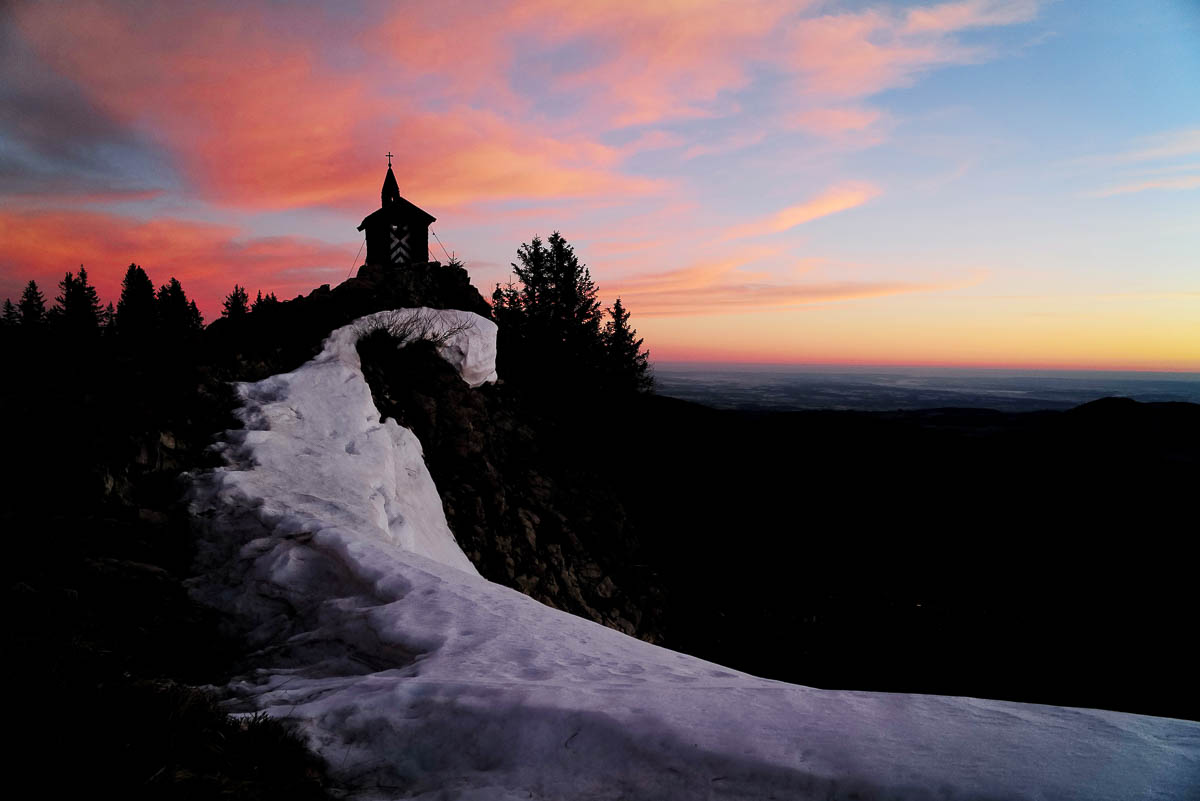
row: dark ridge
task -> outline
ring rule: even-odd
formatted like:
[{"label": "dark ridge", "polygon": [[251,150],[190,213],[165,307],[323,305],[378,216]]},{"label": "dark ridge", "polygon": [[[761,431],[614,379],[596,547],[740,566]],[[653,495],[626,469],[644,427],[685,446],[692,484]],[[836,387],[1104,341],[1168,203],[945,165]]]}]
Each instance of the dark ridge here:
[{"label": "dark ridge", "polygon": [[490,319],[490,307],[471,283],[467,271],[457,263],[428,262],[405,265],[401,268],[366,265],[359,268],[356,275],[333,288],[323,285],[307,295],[274,305],[240,320],[218,319],[206,330],[206,341],[215,362],[225,367],[240,380],[251,380],[294,369],[315,355],[324,339],[333,330],[368,314],[391,309],[423,306],[438,309],[459,309],[474,312]]}]

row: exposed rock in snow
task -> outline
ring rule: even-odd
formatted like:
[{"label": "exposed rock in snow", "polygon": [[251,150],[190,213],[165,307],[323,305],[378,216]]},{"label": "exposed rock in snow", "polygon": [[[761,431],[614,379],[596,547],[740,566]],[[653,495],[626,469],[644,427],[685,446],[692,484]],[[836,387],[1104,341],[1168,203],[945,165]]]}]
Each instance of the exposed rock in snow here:
[{"label": "exposed rock in snow", "polygon": [[1195,798],[1200,784],[1200,724],[1109,712],[932,696],[824,691],[764,680],[657,647],[548,607],[478,576],[453,539],[415,437],[391,420],[380,423],[353,344],[365,327],[417,317],[434,333],[449,332],[440,350],[473,386],[494,378],[495,325],[465,312],[413,310],[389,318],[377,315],[333,332],[319,356],[294,372],[239,387],[246,430],[228,432],[222,445],[228,467],[195,477],[191,509],[207,533],[198,596],[234,614],[254,639],[256,671],[231,687],[256,708],[299,720],[336,775],[379,798],[548,799],[672,798],[1107,799]]}]

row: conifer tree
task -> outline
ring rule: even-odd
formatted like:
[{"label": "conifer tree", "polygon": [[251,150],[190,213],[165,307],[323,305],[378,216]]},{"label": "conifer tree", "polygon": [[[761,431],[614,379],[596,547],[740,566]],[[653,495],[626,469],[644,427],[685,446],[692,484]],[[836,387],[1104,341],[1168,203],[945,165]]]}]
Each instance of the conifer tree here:
[{"label": "conifer tree", "polygon": [[649,352],[641,350],[644,340],[636,336],[637,332],[629,324],[629,314],[618,297],[608,311],[610,318],[604,327],[602,334],[608,373],[613,389],[617,390],[646,391],[652,388],[653,382],[649,370]]},{"label": "conifer tree", "polygon": [[117,331],[124,336],[146,336],[153,330],[157,321],[156,296],[152,281],[144,270],[136,264],[131,264],[128,269],[122,282],[122,291],[117,304],[115,319]]},{"label": "conifer tree", "polygon": [[176,277],[172,277],[167,284],[162,285],[157,292],[156,301],[157,319],[164,332],[177,337],[200,331],[202,327],[202,319],[194,301],[189,301],[181,284]]},{"label": "conifer tree", "polygon": [[6,298],[3,305],[2,322],[6,328],[12,328],[20,324],[20,315],[16,306],[12,303],[10,299]]},{"label": "conifer tree", "polygon": [[89,282],[86,269],[81,264],[77,278],[69,271],[58,285],[62,294],[56,297],[55,320],[66,331],[77,334],[90,334],[98,332],[101,320],[101,305],[97,291]]},{"label": "conifer tree", "polygon": [[516,280],[506,285],[497,284],[491,296],[492,313],[500,329],[504,369],[537,383],[552,375],[554,384],[590,390],[606,387],[619,392],[652,390],[653,383],[649,368],[649,353],[642,350],[643,341],[629,324],[629,313],[619,298],[607,311],[611,319],[602,327],[604,313],[588,267],[580,262],[572,247],[557,230],[545,242],[538,236],[518,248],[517,261],[511,265]]},{"label": "conifer tree", "polygon": [[203,330],[203,316],[194,300],[188,302],[188,323],[189,329],[198,332]]},{"label": "conifer tree", "polygon": [[228,296],[223,300],[223,306],[222,317],[232,320],[242,320],[249,312],[249,301],[248,294],[244,288],[239,285],[235,284],[234,288]]},{"label": "conifer tree", "polygon": [[516,319],[521,313],[521,297],[514,284],[510,282],[504,285],[497,283],[492,294],[492,313],[498,325],[505,327],[518,323]]},{"label": "conifer tree", "polygon": [[101,325],[106,334],[115,332],[116,311],[113,303],[110,301],[106,306],[101,315]]},{"label": "conifer tree", "polygon": [[601,304],[597,297],[597,291],[586,265],[580,264],[572,248],[556,230],[549,239],[552,288],[552,307],[556,314],[556,327],[569,337],[578,337],[591,343],[598,339],[601,316]]},{"label": "conifer tree", "polygon": [[273,292],[264,296],[260,289],[250,307],[250,312],[254,313],[266,311],[279,303],[278,299]]},{"label": "conifer tree", "polygon": [[523,243],[518,249],[517,255],[520,264],[514,263],[510,264],[514,273],[521,286],[515,308],[519,309],[526,326],[532,328],[542,328],[547,324],[550,314],[550,293],[551,273],[548,253],[540,237],[535,235],[530,243]]},{"label": "conifer tree", "polygon": [[31,328],[36,327],[45,322],[47,314],[46,310],[45,299],[39,288],[34,280],[30,280],[23,291],[18,307],[22,325]]},{"label": "conifer tree", "polygon": [[596,289],[586,265],[580,263],[573,249],[556,230],[545,243],[537,236],[517,250],[518,262],[511,265],[521,287],[502,290],[498,285],[492,301],[500,300],[500,322],[507,322],[511,337],[523,341],[532,360],[545,362],[543,366],[580,372],[599,357],[601,308]]}]

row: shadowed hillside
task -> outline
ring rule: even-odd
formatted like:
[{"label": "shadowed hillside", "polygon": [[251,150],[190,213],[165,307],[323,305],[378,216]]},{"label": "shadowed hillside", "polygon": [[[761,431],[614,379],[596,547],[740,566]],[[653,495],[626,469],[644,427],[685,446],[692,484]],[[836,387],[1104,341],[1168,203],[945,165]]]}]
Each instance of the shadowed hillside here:
[{"label": "shadowed hillside", "polygon": [[947,409],[890,413],[812,412],[770,414],[718,411],[665,397],[585,398],[509,383],[467,391],[430,351],[399,351],[379,337],[359,346],[379,409],[418,432],[456,537],[484,575],[551,604],[656,642],[762,675],[817,686],[969,695],[1101,707],[1174,716],[1194,716],[1185,691],[1184,634],[1192,607],[1178,543],[1188,517],[1190,488],[1200,483],[1200,406],[1104,399],[1064,412],[1020,413]]},{"label": "shadowed hillside", "polygon": [[30,725],[16,762],[30,766],[15,782],[41,786],[65,753],[71,753],[72,772],[55,780],[57,791],[109,789],[138,797],[324,798],[322,768],[281,723],[268,721],[232,722],[198,685],[223,685],[238,669],[243,645],[225,633],[221,618],[190,600],[184,583],[191,574],[192,544],[179,473],[216,466],[216,458],[206,450],[216,432],[239,425],[233,415],[235,396],[229,384],[292,369],[311,357],[330,329],[372,311],[406,305],[455,306],[488,312],[461,267],[433,263],[385,273],[365,266],[357,278],[234,320],[219,320],[203,332],[185,336],[80,334],[58,327],[0,329],[7,380],[0,384],[0,418],[9,466],[0,518],[12,550],[4,568],[20,658],[9,667],[19,686],[40,688],[15,698],[17,717]]},{"label": "shadowed hillside", "polygon": [[[809,412],[772,414],[721,411],[654,395],[598,396],[554,389],[552,368],[537,385],[514,380],[470,391],[426,346],[399,351],[383,336],[359,346],[378,409],[416,431],[461,547],[486,577],[618,630],[764,676],[820,686],[973,695],[1195,718],[1183,655],[1194,611],[1179,543],[1188,535],[1191,497],[1200,481],[1200,406],[1103,399],[1068,411],[1022,414],[946,409],[896,413]],[[431,264],[384,275],[364,268],[359,278],[233,321],[219,321],[194,340],[132,346],[117,340],[5,339],[5,360],[11,376],[0,396],[11,465],[2,519],[15,551],[6,571],[18,631],[20,684],[48,690],[18,699],[18,715],[37,723],[30,744],[58,739],[83,757],[77,778],[93,786],[182,795],[241,781],[239,795],[320,795],[320,771],[280,728],[235,727],[192,685],[221,683],[238,669],[240,644],[222,634],[221,622],[187,598],[191,543],[177,476],[213,464],[205,450],[215,432],[235,425],[229,381],[253,379],[294,368],[311,356],[329,329],[381,308],[423,305],[488,310],[460,267]],[[218,760],[197,727],[228,743]],[[124,759],[123,748],[150,754],[144,761]],[[181,744],[182,751],[155,751],[163,743]]]}]

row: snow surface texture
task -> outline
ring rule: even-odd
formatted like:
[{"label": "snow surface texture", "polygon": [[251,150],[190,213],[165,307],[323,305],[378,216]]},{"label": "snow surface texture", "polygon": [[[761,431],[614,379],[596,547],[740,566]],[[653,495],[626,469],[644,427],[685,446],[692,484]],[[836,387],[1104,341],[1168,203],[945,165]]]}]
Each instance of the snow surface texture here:
[{"label": "snow surface texture", "polygon": [[[245,430],[227,432],[221,445],[228,467],[193,477],[192,511],[208,534],[197,595],[234,615],[255,640],[254,670],[230,687],[250,707],[298,721],[339,778],[368,798],[507,799],[1160,799],[1200,798],[1200,724],[1109,712],[936,696],[824,691],[761,679],[654,646],[549,607],[478,576],[453,539],[415,437],[391,420],[380,422],[353,345],[358,334],[388,318],[376,315],[333,333],[319,356],[294,372],[239,386]],[[416,315],[430,331],[450,332],[440,350],[472,386],[494,379],[495,325],[470,313],[406,310],[392,315]]]}]

